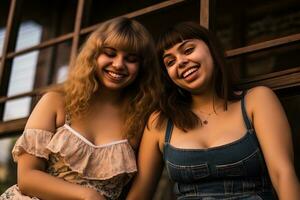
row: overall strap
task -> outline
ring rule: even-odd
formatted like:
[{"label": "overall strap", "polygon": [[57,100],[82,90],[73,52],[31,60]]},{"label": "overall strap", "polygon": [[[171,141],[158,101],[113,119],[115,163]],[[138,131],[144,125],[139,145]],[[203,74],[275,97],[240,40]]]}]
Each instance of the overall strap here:
[{"label": "overall strap", "polygon": [[170,141],[173,129],[173,122],[169,119],[168,119],[166,131],[165,136],[165,143],[169,143]]},{"label": "overall strap", "polygon": [[241,101],[241,106],[243,118],[245,124],[247,128],[247,130],[253,130],[253,127],[251,121],[248,116],[246,111],[245,100],[246,91],[244,91],[243,94]]}]

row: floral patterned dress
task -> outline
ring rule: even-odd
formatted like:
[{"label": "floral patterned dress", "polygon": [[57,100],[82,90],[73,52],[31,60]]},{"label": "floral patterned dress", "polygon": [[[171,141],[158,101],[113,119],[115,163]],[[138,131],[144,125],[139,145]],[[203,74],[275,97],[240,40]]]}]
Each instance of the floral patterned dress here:
[{"label": "floral patterned dress", "polygon": [[[123,188],[129,181],[137,171],[136,161],[134,152],[128,140],[122,140],[104,145],[97,146],[93,144],[69,126],[67,124],[57,129],[56,133],[38,129],[26,129],[22,135],[17,141],[12,151],[13,158],[17,163],[19,155],[25,152],[30,154],[47,160],[47,173],[69,182],[79,184],[83,186],[93,188],[103,195],[108,199],[118,199],[121,193]],[[38,200],[38,198],[27,196],[21,193],[17,185],[14,185],[6,190],[0,197],[1,200]]]}]

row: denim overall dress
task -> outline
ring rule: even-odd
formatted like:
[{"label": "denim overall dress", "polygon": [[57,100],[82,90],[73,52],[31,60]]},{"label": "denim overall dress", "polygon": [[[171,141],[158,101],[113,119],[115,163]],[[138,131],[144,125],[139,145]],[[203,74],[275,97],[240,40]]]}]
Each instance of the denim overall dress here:
[{"label": "denim overall dress", "polygon": [[245,200],[276,200],[277,197],[273,189],[262,153],[257,139],[256,134],[248,117],[245,108],[244,98],[242,98],[241,103],[242,114],[247,130],[246,134],[241,138],[233,142],[221,146],[204,149],[187,149],[177,148],[171,145],[170,142],[173,126],[173,124],[169,119],[166,132],[164,150],[164,159],[169,177],[174,183],[174,189],[178,200],[215,200],[219,199],[234,200],[240,199]]}]

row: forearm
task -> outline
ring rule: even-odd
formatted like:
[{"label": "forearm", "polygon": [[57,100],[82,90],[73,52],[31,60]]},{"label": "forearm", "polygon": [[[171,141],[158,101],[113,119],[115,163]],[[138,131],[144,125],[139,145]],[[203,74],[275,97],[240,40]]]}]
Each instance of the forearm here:
[{"label": "forearm", "polygon": [[52,176],[42,171],[36,170],[31,170],[26,173],[26,177],[19,176],[18,180],[18,184],[21,192],[27,195],[40,198],[44,200],[54,200],[58,199],[63,200],[83,200],[85,193],[89,189],[79,185],[67,182],[62,179]]},{"label": "forearm", "polygon": [[152,199],[154,191],[151,191],[155,189],[150,189],[153,187],[147,188],[146,186],[145,188],[146,184],[142,184],[144,183],[140,180],[139,181],[139,177],[136,178],[132,186],[126,199],[127,200],[138,200],[142,199],[144,200],[148,200]]},{"label": "forearm", "polygon": [[299,182],[295,173],[293,172],[287,172],[289,173],[282,174],[278,176],[277,180],[273,183],[278,196],[280,200],[299,200],[300,198],[300,189]]}]

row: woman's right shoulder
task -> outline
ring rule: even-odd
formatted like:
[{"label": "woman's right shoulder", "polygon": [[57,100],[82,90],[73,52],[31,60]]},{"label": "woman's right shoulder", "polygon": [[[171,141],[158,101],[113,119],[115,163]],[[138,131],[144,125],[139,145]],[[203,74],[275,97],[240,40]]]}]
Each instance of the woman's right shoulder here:
[{"label": "woman's right shoulder", "polygon": [[34,108],[27,122],[26,127],[27,128],[36,128],[46,130],[51,132],[55,131],[57,127],[63,125],[65,116],[65,102],[63,93],[51,91],[44,94]]}]

